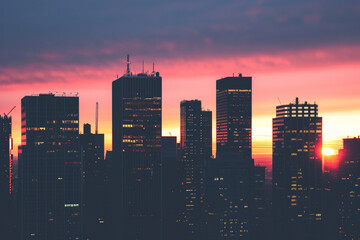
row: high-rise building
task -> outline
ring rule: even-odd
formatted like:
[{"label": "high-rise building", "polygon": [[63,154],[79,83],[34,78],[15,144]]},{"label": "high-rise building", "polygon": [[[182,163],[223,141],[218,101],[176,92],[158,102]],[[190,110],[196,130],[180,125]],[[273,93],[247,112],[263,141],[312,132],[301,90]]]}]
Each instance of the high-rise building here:
[{"label": "high-rise building", "polygon": [[104,225],[109,223],[108,219],[105,219],[105,207],[104,203],[105,189],[105,181],[103,173],[105,165],[104,156],[104,134],[91,133],[91,124],[84,124],[83,134],[80,134],[80,140],[82,157],[83,167],[83,205],[84,233],[85,239],[101,239],[104,237],[106,230]]},{"label": "high-rise building", "polygon": [[340,205],[338,206],[339,214],[339,222],[338,229],[339,235],[337,239],[360,239],[360,138],[347,138],[343,140],[343,149],[340,150],[339,155],[340,159],[339,166],[339,188],[337,193],[340,197]]},{"label": "high-rise building", "polygon": [[252,208],[253,194],[252,190],[253,184],[254,162],[252,158],[251,144],[252,108],[252,77],[244,77],[240,73],[239,76],[228,77],[217,80],[216,85],[216,136],[217,152],[215,161],[209,161],[207,168],[207,187],[208,215],[210,230],[213,229],[216,239],[249,239],[252,220]]},{"label": "high-rise building", "polygon": [[251,210],[252,204],[252,189],[253,161],[251,158],[246,160],[242,158],[242,154],[238,152],[217,152],[216,160],[212,160],[207,161],[206,170],[206,201],[207,207],[206,211],[207,225],[206,227],[207,239],[250,239],[250,233],[252,218]]},{"label": "high-rise building", "polygon": [[10,239],[14,237],[14,217],[16,214],[14,211],[14,203],[12,195],[13,193],[13,180],[12,176],[13,162],[12,148],[13,150],[12,133],[12,118],[4,114],[4,116],[0,116],[0,197],[1,201],[0,212],[1,212],[0,219],[1,224],[0,227],[0,231],[2,236],[7,239]]},{"label": "high-rise building", "polygon": [[11,152],[13,148],[12,139],[12,118],[5,115],[2,117],[0,114],[0,192],[1,196],[9,196],[12,192],[12,172],[13,156]]},{"label": "high-rise building", "polygon": [[239,152],[246,158],[251,158],[251,148],[252,144],[251,140],[252,112],[252,77],[243,77],[240,73],[239,76],[233,77],[228,77],[217,80],[216,85],[216,134],[217,152]]},{"label": "high-rise building", "polygon": [[183,174],[182,178],[184,203],[181,220],[184,223],[186,231],[186,239],[197,239],[201,238],[204,230],[204,165],[206,159],[212,155],[211,138],[211,119],[212,115],[210,111],[203,111],[201,107],[201,101],[197,100],[185,101],[185,100],[180,103],[180,125],[181,158],[183,169]]},{"label": "high-rise building", "polygon": [[174,136],[162,136],[162,152],[163,174],[163,191],[164,195],[163,208],[164,230],[164,239],[169,239],[180,240],[184,239],[184,232],[181,224],[178,220],[178,214],[180,210],[184,203],[181,197],[181,188],[180,179],[182,171],[178,156],[177,145],[177,138]]},{"label": "high-rise building", "polygon": [[275,237],[282,239],[312,239],[320,229],[322,217],[321,207],[322,171],[322,118],[318,116],[318,104],[301,103],[296,97],[296,102],[276,107],[276,118],[273,119],[273,211],[275,227],[274,230]]},{"label": "high-rise building", "polygon": [[80,153],[79,134],[79,98],[75,96],[56,96],[52,94],[42,94],[35,96],[25,96],[21,101],[21,146],[19,150],[20,210],[21,217],[20,222],[20,239],[72,239],[82,239],[82,165]]},{"label": "high-rise building", "polygon": [[133,240],[162,239],[163,235],[162,222],[162,195],[161,176],[162,172],[161,153],[162,107],[162,79],[157,71],[150,74],[143,73],[136,75],[131,74],[128,62],[127,74],[113,81],[112,85],[113,145],[113,161],[112,187],[114,203],[113,204],[113,230],[115,230],[114,236],[120,236],[124,239]]}]

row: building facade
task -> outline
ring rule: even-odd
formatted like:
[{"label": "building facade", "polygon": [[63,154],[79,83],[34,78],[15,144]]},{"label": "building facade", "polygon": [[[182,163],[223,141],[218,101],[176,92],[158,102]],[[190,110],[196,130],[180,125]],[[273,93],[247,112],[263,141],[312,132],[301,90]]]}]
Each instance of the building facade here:
[{"label": "building facade", "polygon": [[239,76],[233,77],[228,77],[217,80],[216,85],[216,134],[217,152],[238,152],[243,154],[244,158],[252,158],[251,149],[252,143],[251,139],[252,113],[252,77],[243,77],[241,73]]},{"label": "building facade", "polygon": [[132,75],[128,67],[127,74],[113,81],[112,85],[113,143],[113,156],[112,163],[113,173],[111,179],[113,185],[112,189],[114,202],[112,206],[113,215],[112,219],[113,223],[114,236],[121,236],[125,239],[132,240],[159,239],[163,239],[162,214],[162,192],[161,173],[162,169],[161,156],[162,105],[162,79],[158,73]]},{"label": "building facade", "polygon": [[276,118],[273,119],[273,211],[275,227],[274,230],[275,237],[279,237],[291,239],[303,239],[308,238],[312,239],[321,228],[322,214],[321,208],[322,174],[322,118],[318,116],[318,104],[301,103],[296,97],[296,101],[287,105],[276,106]]},{"label": "building facade", "polygon": [[1,213],[0,220],[1,224],[0,229],[3,237],[10,239],[14,236],[15,216],[16,216],[14,209],[13,184],[13,158],[12,151],[13,147],[12,134],[12,118],[4,114],[4,116],[0,116],[0,194],[1,204],[0,209]]},{"label": "building facade", "polygon": [[83,204],[84,233],[85,239],[91,240],[94,239],[102,239],[105,235],[106,229],[104,225],[109,223],[105,216],[105,205],[104,205],[106,193],[104,170],[105,166],[104,155],[104,134],[91,133],[91,124],[84,124],[83,134],[80,134],[80,140],[83,168]]},{"label": "building facade", "polygon": [[338,231],[339,235],[337,239],[359,239],[360,237],[360,163],[360,138],[347,138],[343,140],[343,149],[340,150],[339,155],[339,188],[337,192],[340,198],[338,209]]},{"label": "building facade", "polygon": [[211,111],[203,111],[201,105],[201,101],[195,100],[185,101],[185,100],[180,103],[180,130],[181,158],[183,173],[183,175],[181,180],[183,188],[184,207],[182,209],[180,218],[184,225],[186,230],[186,239],[198,239],[202,237],[204,232],[204,163],[212,154],[212,142],[211,138],[212,132],[212,116]]},{"label": "building facade", "polygon": [[82,239],[82,165],[80,153],[79,134],[79,98],[75,96],[56,96],[52,94],[42,94],[35,96],[25,96],[21,102],[21,146],[19,150],[20,207],[20,229],[21,239],[28,240],[35,239],[39,240],[46,239]]}]

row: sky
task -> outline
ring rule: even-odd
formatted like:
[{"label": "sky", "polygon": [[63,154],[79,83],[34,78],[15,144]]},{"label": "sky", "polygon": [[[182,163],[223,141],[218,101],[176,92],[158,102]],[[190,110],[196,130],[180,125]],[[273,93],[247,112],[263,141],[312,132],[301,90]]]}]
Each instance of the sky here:
[{"label": "sky", "polygon": [[253,77],[253,156],[258,162],[271,160],[271,149],[272,119],[275,115],[275,105],[291,103],[298,96],[301,101],[316,102],[319,106],[319,115],[323,117],[323,135],[324,147],[340,148],[344,137],[360,136],[360,2],[355,0],[340,1],[336,0],[308,0],[298,1],[276,0],[269,1],[263,0],[185,0],[181,1],[157,0],[134,0],[130,1],[98,0],[57,1],[49,0],[0,0],[0,113],[7,113],[14,105],[18,107],[12,112],[14,145],[20,145],[20,124],[21,98],[26,95],[54,92],[78,92],[80,99],[80,124],[87,122],[95,124],[95,103],[99,102],[100,111],[99,122],[100,132],[105,133],[106,150],[111,150],[111,84],[117,75],[121,76],[125,71],[126,53],[131,55],[131,69],[133,73],[141,73],[143,60],[147,71],[152,71],[152,62],[163,78],[163,135],[179,136],[180,100],[201,99],[203,107],[212,110],[215,124],[215,83],[218,78],[240,74]]}]

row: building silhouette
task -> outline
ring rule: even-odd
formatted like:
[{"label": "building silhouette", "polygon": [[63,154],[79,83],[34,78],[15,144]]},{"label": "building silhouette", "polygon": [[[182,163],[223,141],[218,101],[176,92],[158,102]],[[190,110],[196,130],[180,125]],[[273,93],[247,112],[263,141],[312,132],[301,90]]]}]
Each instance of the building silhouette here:
[{"label": "building silhouette", "polygon": [[163,235],[162,218],[162,196],[161,175],[162,171],[161,154],[162,105],[162,79],[159,74],[154,72],[150,74],[143,73],[136,75],[132,75],[128,62],[127,74],[113,81],[112,85],[113,145],[112,173],[111,180],[113,185],[112,189],[113,193],[113,204],[111,205],[113,214],[113,240],[117,235],[128,240],[162,239]]},{"label": "building silhouette", "polygon": [[217,159],[211,159],[206,162],[206,181],[207,225],[206,227],[207,239],[250,239],[250,233],[252,217],[251,209],[252,201],[253,160],[251,158],[243,159],[241,153],[235,152],[217,152]]},{"label": "building silhouette", "polygon": [[84,233],[85,239],[102,239],[104,236],[107,230],[104,225],[110,223],[105,216],[105,211],[104,198],[106,195],[105,188],[104,169],[105,165],[104,156],[104,134],[91,133],[91,124],[84,124],[83,134],[80,134],[80,140],[82,157],[83,167],[83,205]]},{"label": "building silhouette", "polygon": [[206,230],[209,239],[249,239],[252,237],[251,230],[255,223],[259,224],[263,220],[261,208],[263,196],[261,192],[264,188],[264,174],[260,171],[255,171],[252,155],[251,123],[252,119],[252,77],[244,77],[240,73],[239,76],[228,77],[217,80],[216,87],[216,138],[217,148],[216,159],[211,159],[206,162],[206,201],[207,207],[206,212],[207,223]]},{"label": "building silhouette", "polygon": [[338,231],[339,235],[337,239],[359,239],[360,237],[360,164],[360,138],[347,138],[343,140],[343,148],[339,152],[340,159],[339,164],[339,188],[337,194],[340,196],[340,200],[338,208],[339,219],[338,226]]},{"label": "building silhouette", "polygon": [[180,210],[184,205],[184,200],[181,198],[182,194],[182,190],[180,182],[182,174],[182,170],[178,153],[177,142],[177,136],[162,136],[162,152],[163,174],[163,189],[164,199],[163,203],[164,235],[164,239],[169,239],[180,240],[184,239],[185,235],[185,229],[179,221],[179,214]]},{"label": "building silhouette", "polygon": [[252,144],[251,140],[252,112],[252,77],[244,77],[240,73],[239,76],[233,77],[228,77],[217,80],[216,85],[216,134],[217,152],[237,152],[242,153],[245,158],[251,158],[251,148]]},{"label": "building silhouette", "polygon": [[206,159],[210,158],[212,154],[212,115],[211,111],[203,111],[201,105],[201,101],[197,100],[193,100],[187,101],[185,100],[180,103],[180,133],[182,172],[181,182],[184,202],[184,206],[181,212],[180,220],[184,225],[186,239],[198,239],[203,237],[204,231],[204,183],[204,166]]},{"label": "building silhouette", "polygon": [[315,239],[319,230],[321,229],[322,215],[321,207],[322,173],[322,157],[321,153],[322,145],[322,118],[318,116],[318,104],[300,103],[296,97],[296,102],[276,107],[276,118],[273,119],[273,203],[274,229],[274,238],[285,239]]},{"label": "building silhouette", "polygon": [[19,152],[20,206],[20,239],[82,239],[82,164],[80,155],[79,132],[79,98],[75,96],[56,96],[50,93],[33,96],[25,96],[21,101],[21,114],[22,118],[21,133],[21,145]]},{"label": "building silhouette", "polygon": [[14,236],[15,218],[16,215],[14,203],[13,188],[13,157],[12,152],[13,148],[12,133],[12,117],[5,114],[2,117],[0,114],[0,198],[1,204],[0,209],[1,213],[0,220],[1,224],[0,225],[1,235],[6,238],[9,239]]}]

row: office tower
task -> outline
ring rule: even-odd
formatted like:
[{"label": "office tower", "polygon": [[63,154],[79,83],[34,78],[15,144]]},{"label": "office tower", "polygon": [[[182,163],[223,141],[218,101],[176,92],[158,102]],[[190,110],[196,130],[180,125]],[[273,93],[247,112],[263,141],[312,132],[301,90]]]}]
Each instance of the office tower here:
[{"label": "office tower", "polygon": [[178,156],[177,146],[177,142],[176,137],[170,136],[162,136],[162,151],[163,173],[163,191],[164,195],[163,208],[164,230],[164,239],[169,239],[180,240],[184,239],[182,226],[178,221],[178,214],[180,210],[184,203],[181,198],[181,188],[180,179],[182,171]]},{"label": "office tower", "polygon": [[217,152],[239,152],[246,158],[251,158],[251,131],[252,109],[252,77],[244,77],[240,74],[236,77],[228,77],[217,80],[216,85],[216,106],[217,110],[216,115],[216,134]]},{"label": "office tower", "polygon": [[204,230],[204,223],[203,219],[204,209],[204,161],[212,155],[211,146],[211,112],[209,111],[204,112],[201,107],[201,101],[195,100],[187,101],[185,100],[180,103],[180,127],[181,157],[183,172],[182,180],[185,205],[182,214],[182,222],[184,223],[186,231],[186,239],[200,239]]},{"label": "office tower", "polygon": [[114,203],[113,220],[115,235],[128,240],[162,239],[163,232],[161,215],[162,211],[161,172],[161,141],[162,119],[162,79],[159,74],[154,72],[150,74],[143,73],[136,75],[132,75],[128,64],[127,74],[113,81],[112,85],[113,143],[113,172],[112,177],[114,196],[113,194]]},{"label": "office tower", "polygon": [[216,134],[217,152],[215,161],[209,161],[206,171],[207,187],[208,216],[209,232],[213,229],[216,239],[249,239],[252,220],[251,210],[253,198],[253,191],[252,193],[254,165],[251,152],[251,130],[252,108],[252,77],[243,77],[240,73],[239,76],[228,77],[217,80],[216,85]]},{"label": "office tower", "polygon": [[20,229],[21,239],[82,239],[82,165],[80,153],[79,132],[79,97],[71,95],[56,96],[52,93],[29,96],[25,96],[21,101],[21,114],[22,118],[21,133],[21,146],[19,150],[19,158],[20,200],[20,208],[21,218]]},{"label": "office tower", "polygon": [[275,228],[274,231],[275,237],[281,237],[285,239],[313,239],[320,227],[322,218],[321,205],[321,194],[322,160],[321,152],[322,146],[322,118],[318,116],[318,104],[301,103],[296,97],[296,102],[276,107],[276,118],[273,119],[273,207]]},{"label": "office tower", "polygon": [[252,211],[252,217],[251,221],[252,225],[251,224],[252,239],[264,239],[269,235],[268,222],[269,222],[268,215],[268,210],[266,198],[265,179],[265,167],[261,166],[254,166],[253,171],[253,181],[252,179],[253,184],[252,189],[253,196],[251,209]]},{"label": "office tower", "polygon": [[1,212],[0,220],[1,224],[0,226],[1,234],[4,238],[10,239],[14,236],[12,231],[14,231],[14,216],[16,215],[14,211],[14,202],[12,196],[13,189],[12,178],[13,156],[11,150],[13,149],[12,138],[12,118],[7,115],[9,114],[4,114],[4,116],[0,116],[0,194],[1,204],[0,208]]},{"label": "office tower", "polygon": [[242,154],[237,152],[217,152],[217,156],[216,160],[207,161],[206,170],[206,184],[207,222],[208,226],[206,227],[207,239],[250,239],[251,217],[252,191],[251,187],[253,186],[252,182],[253,168],[253,159],[241,159]]},{"label": "office tower", "polygon": [[360,164],[360,138],[347,138],[343,140],[343,148],[339,152],[340,161],[339,164],[339,188],[337,193],[340,197],[340,205],[338,206],[339,214],[339,222],[338,229],[339,235],[337,239],[359,239],[360,237]]},{"label": "office tower", "polygon": [[83,199],[84,233],[85,239],[102,239],[106,231],[104,225],[109,223],[105,218],[105,207],[104,203],[105,189],[105,182],[103,173],[105,161],[104,160],[104,134],[91,133],[91,124],[84,124],[83,134],[80,134],[80,140],[82,157],[83,167]]}]

